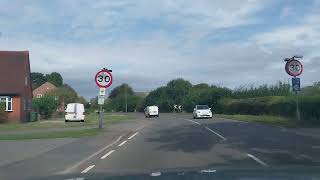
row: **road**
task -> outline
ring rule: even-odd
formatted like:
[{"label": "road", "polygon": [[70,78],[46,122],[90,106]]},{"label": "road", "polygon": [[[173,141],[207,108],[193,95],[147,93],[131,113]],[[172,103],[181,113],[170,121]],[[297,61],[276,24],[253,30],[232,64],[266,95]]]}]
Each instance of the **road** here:
[{"label": "road", "polygon": [[150,174],[158,172],[181,172],[195,170],[199,171],[204,170],[211,172],[218,172],[232,169],[241,170],[255,169],[259,170],[308,167],[312,168],[320,168],[320,138],[298,134],[283,128],[218,118],[208,119],[191,119],[191,115],[181,114],[161,114],[159,118],[144,118],[142,114],[135,114],[138,120],[128,123],[121,123],[107,128],[106,132],[96,137],[83,138],[67,142],[46,152],[18,161],[0,166],[0,179],[40,179],[52,177],[54,179],[89,179],[93,177],[115,176],[127,174]]}]

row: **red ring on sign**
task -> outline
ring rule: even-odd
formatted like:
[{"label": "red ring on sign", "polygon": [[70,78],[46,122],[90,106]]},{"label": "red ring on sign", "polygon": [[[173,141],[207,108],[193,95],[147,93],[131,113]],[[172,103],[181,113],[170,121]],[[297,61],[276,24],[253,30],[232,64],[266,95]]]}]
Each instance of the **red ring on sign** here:
[{"label": "red ring on sign", "polygon": [[[291,76],[297,77],[298,76],[302,74],[303,70],[303,66],[301,62],[297,60],[290,60],[289,62],[288,60],[285,66],[285,69],[287,73]],[[299,73],[297,74],[292,74],[289,69],[290,67],[289,66],[292,61],[295,61],[296,62],[300,65],[301,69]]]},{"label": "red ring on sign", "polygon": [[[103,88],[108,88],[110,85],[111,87],[111,85],[113,81],[113,77],[110,71],[106,70],[102,70],[98,72],[95,77],[95,83],[96,83],[98,87]],[[110,79],[109,83],[108,84],[104,86],[100,85],[97,81],[97,78],[100,73],[103,73],[101,72],[105,72],[109,75]]]}]

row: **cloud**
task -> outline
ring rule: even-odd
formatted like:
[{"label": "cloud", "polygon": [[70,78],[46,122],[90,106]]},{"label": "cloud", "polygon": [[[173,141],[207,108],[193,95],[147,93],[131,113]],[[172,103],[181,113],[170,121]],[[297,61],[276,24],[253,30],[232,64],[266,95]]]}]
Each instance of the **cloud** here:
[{"label": "cloud", "polygon": [[[166,84],[170,79],[182,77],[194,83],[203,82],[231,87],[236,87],[243,84],[254,83],[252,84],[273,83],[279,80],[287,81],[289,76],[285,75],[283,58],[298,53],[305,55],[304,61],[306,69],[302,83],[311,83],[316,80],[315,72],[320,70],[317,66],[319,54],[317,50],[319,46],[319,15],[316,10],[304,15],[299,24],[284,24],[261,30],[266,15],[259,15],[273,5],[273,1],[260,1],[256,0],[240,1],[213,1],[209,0],[191,1],[151,1],[147,0],[131,1],[127,0],[91,1],[76,0],[62,1],[30,2],[10,1],[4,2],[4,6],[0,6],[0,24],[2,35],[0,39],[0,49],[11,50],[30,50],[32,70],[47,73],[54,71],[60,72],[67,83],[71,85],[82,95],[88,98],[97,95],[97,88],[93,80],[95,73],[103,67],[112,68],[115,80],[113,87],[125,82],[129,83],[135,90],[148,91]],[[206,40],[212,34],[222,38],[220,42]],[[254,33],[245,36],[240,32],[245,27]],[[237,40],[224,40],[223,37],[235,36]],[[222,30],[233,29],[232,33]]]}]

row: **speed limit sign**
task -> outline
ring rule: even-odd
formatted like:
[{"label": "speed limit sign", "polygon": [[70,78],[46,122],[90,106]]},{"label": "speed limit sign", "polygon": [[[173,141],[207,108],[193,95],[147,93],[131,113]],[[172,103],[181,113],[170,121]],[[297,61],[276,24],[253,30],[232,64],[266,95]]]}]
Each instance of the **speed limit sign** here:
[{"label": "speed limit sign", "polygon": [[295,76],[294,77],[301,75],[303,71],[303,66],[301,62],[297,60],[293,59],[295,60],[291,60],[287,61],[286,66],[285,64],[285,68],[286,72],[291,76]]},{"label": "speed limit sign", "polygon": [[103,88],[109,88],[107,87],[111,86],[113,79],[112,75],[110,71],[106,69],[104,69],[100,71],[95,75],[95,81],[98,87]]}]

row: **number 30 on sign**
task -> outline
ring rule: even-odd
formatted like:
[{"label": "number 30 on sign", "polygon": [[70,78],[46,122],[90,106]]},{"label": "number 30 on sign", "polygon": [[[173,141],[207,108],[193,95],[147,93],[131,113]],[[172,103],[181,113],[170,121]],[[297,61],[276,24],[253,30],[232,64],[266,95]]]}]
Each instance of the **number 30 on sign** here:
[{"label": "number 30 on sign", "polygon": [[95,81],[98,87],[103,88],[109,88],[107,87],[111,86],[113,80],[112,75],[110,71],[106,69],[104,69],[100,71],[96,74],[95,79]]}]

